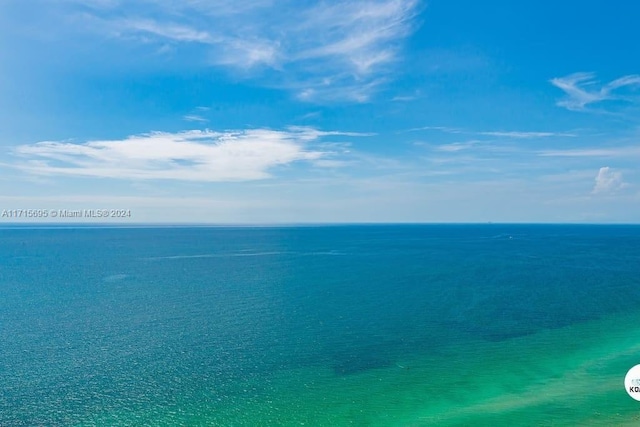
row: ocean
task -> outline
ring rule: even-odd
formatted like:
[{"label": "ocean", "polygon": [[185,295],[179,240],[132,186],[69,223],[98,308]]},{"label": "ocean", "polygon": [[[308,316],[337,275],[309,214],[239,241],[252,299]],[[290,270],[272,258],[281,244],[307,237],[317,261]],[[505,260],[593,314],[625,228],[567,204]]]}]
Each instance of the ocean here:
[{"label": "ocean", "polygon": [[640,425],[640,403],[627,395],[623,381],[628,370],[640,362],[640,225],[482,225],[362,225],[283,227],[2,227],[0,237],[0,426],[451,426],[537,426]]}]

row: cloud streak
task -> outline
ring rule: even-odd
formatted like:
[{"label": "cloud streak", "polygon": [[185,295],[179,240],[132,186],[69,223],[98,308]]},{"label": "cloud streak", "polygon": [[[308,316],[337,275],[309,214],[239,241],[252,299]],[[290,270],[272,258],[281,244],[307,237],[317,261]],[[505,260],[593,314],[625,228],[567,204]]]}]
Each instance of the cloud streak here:
[{"label": "cloud streak", "polygon": [[409,129],[409,131],[437,131],[450,134],[464,134],[482,136],[488,136],[500,138],[517,139],[531,139],[540,138],[563,137],[576,137],[576,134],[564,132],[551,132],[529,131],[471,131],[462,129],[443,126],[426,126],[424,127]]},{"label": "cloud streak", "polygon": [[551,79],[550,83],[564,91],[566,96],[557,102],[557,105],[573,111],[584,111],[589,105],[611,100],[626,101],[630,101],[630,98],[621,93],[620,89],[635,89],[640,88],[640,75],[629,75],[621,77],[603,85],[595,79],[595,73],[579,72],[564,77]]},{"label": "cloud streak", "polygon": [[199,115],[191,114],[189,115],[187,115],[183,116],[183,120],[191,122],[208,122],[209,120]]},{"label": "cloud streak", "polygon": [[640,156],[640,147],[634,146],[623,146],[619,147],[603,148],[592,147],[588,148],[572,149],[543,150],[538,152],[538,156],[547,157],[611,157],[626,158]]},{"label": "cloud streak", "polygon": [[[294,127],[281,131],[262,129],[222,132],[194,130],[175,133],[158,132],[131,136],[122,140],[90,141],[78,144],[68,142],[46,141],[30,145],[17,146],[14,153],[22,158],[17,167],[32,174],[47,175],[82,176],[139,180],[159,179],[214,182],[259,180],[269,178],[273,168],[302,161],[313,162],[329,160],[334,153],[322,147],[318,140],[324,136],[335,135],[362,136],[355,133],[326,132],[304,127]],[[314,142],[317,148],[309,148]]]},{"label": "cloud streak", "polygon": [[507,138],[518,139],[522,139],[543,138],[564,136],[567,137],[575,137],[575,134],[567,133],[545,132],[534,132],[512,131],[503,132],[499,131],[494,131],[490,132],[477,132],[478,135],[490,136]]}]

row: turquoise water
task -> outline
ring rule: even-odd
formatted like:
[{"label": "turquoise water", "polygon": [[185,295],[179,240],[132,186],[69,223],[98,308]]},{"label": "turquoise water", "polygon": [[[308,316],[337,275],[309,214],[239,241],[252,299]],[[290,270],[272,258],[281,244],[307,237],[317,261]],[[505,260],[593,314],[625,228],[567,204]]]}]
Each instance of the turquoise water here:
[{"label": "turquoise water", "polygon": [[357,226],[278,228],[4,228],[0,230],[0,426],[67,425],[210,425],[219,426],[306,425],[408,426],[441,425],[635,425],[640,424],[640,404],[626,395],[623,382],[627,369],[640,362],[640,226],[487,225]]}]

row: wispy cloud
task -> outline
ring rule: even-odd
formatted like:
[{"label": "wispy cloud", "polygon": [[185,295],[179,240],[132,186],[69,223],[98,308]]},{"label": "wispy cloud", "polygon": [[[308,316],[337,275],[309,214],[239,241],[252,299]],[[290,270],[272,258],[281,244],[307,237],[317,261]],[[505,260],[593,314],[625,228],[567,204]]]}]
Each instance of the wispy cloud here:
[{"label": "wispy cloud", "polygon": [[618,171],[615,171],[608,167],[601,167],[595,178],[595,184],[593,190],[593,194],[604,194],[613,193],[627,186],[627,185],[624,181],[622,173]]},{"label": "wispy cloud", "polygon": [[566,132],[551,132],[529,131],[474,131],[457,128],[442,126],[426,126],[424,127],[410,129],[409,131],[435,131],[452,134],[464,134],[482,136],[489,136],[501,138],[520,139],[548,138],[553,137],[574,137],[578,135]]},{"label": "wispy cloud", "polygon": [[557,105],[574,111],[584,111],[588,105],[610,100],[631,100],[629,98],[620,93],[619,89],[625,88],[634,89],[640,87],[640,75],[628,75],[614,80],[606,84],[602,84],[595,79],[595,74],[588,72],[579,72],[564,77],[551,79],[551,83],[565,92],[566,97],[557,102]]},{"label": "wispy cloud", "polygon": [[419,98],[415,95],[399,95],[401,96],[396,96],[392,98],[392,101],[397,102],[407,102],[415,100]]},{"label": "wispy cloud", "polygon": [[[19,169],[38,175],[84,176],[127,179],[164,179],[194,181],[245,181],[269,178],[271,168],[301,161],[325,161],[318,166],[326,167],[333,153],[322,147],[318,140],[324,136],[335,135],[362,136],[356,133],[328,132],[306,127],[292,127],[285,130],[254,129],[248,130],[221,132],[192,130],[176,133],[157,132],[132,136],[122,140],[92,141],[77,144],[68,142],[45,141],[30,145],[18,146],[14,152],[24,160],[16,164]],[[314,143],[315,148],[309,148]]]},{"label": "wispy cloud", "polygon": [[411,18],[415,15],[417,0],[379,0],[377,1],[350,1],[331,3],[322,3],[303,13],[304,19],[296,29],[299,34],[318,34],[319,37],[306,38],[305,45],[297,54],[298,59],[314,59],[329,58],[345,64],[354,72],[361,76],[371,73],[379,66],[395,60],[397,52],[395,43],[408,35],[412,29]]},{"label": "wispy cloud", "polygon": [[[211,64],[239,71],[248,78],[259,79],[266,85],[291,90],[299,99],[310,101],[337,100],[366,101],[393,73],[393,65],[401,59],[402,43],[416,27],[415,17],[420,7],[420,0],[353,0],[313,3],[288,1],[276,2],[268,1],[240,2],[224,1],[215,3],[197,0],[174,1],[165,0],[135,5],[127,2],[108,2],[110,13],[102,13],[105,6],[84,16],[91,20],[91,28],[113,36],[161,43],[196,44],[206,48],[203,54]],[[260,69],[269,69],[275,73],[262,73]]]},{"label": "wispy cloud", "polygon": [[640,156],[640,147],[636,146],[620,146],[622,147],[603,148],[593,147],[577,149],[566,149],[544,150],[538,152],[538,156],[549,157],[616,157],[625,158],[637,156]]},{"label": "wispy cloud", "polygon": [[438,131],[446,133],[451,133],[456,134],[463,133],[467,133],[467,132],[461,129],[452,127],[440,126],[424,126],[422,127],[412,128],[407,130],[408,132],[425,131]]},{"label": "wispy cloud", "polygon": [[186,25],[182,25],[173,23],[168,23],[162,24],[156,21],[149,19],[126,19],[113,22],[113,29],[118,32],[133,32],[144,33],[162,38],[180,42],[184,42],[213,43],[219,40],[206,31],[201,31]]},{"label": "wispy cloud", "polygon": [[201,116],[197,115],[186,115],[182,117],[185,121],[194,122],[208,122],[209,120]]},{"label": "wispy cloud", "polygon": [[483,141],[477,140],[470,140],[468,141],[451,143],[449,144],[444,144],[434,147],[434,150],[444,152],[456,152],[469,149],[477,146],[477,145]]},{"label": "wispy cloud", "polygon": [[476,134],[481,135],[499,137],[517,139],[522,139],[543,138],[564,136],[567,137],[574,137],[577,135],[569,133],[547,132],[535,132],[513,131],[506,131],[508,132],[500,131],[492,131],[490,132],[479,132]]}]

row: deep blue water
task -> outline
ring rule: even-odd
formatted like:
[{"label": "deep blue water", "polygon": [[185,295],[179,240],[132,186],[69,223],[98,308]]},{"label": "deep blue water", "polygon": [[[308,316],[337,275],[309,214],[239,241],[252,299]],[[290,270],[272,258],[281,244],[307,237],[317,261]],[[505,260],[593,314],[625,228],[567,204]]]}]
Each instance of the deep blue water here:
[{"label": "deep blue water", "polygon": [[473,342],[499,343],[640,308],[640,226],[552,225],[484,225],[335,226],[275,228],[0,228],[0,426],[65,425],[91,424],[111,413],[154,413],[192,401],[211,408],[233,404],[238,399],[264,399],[270,392],[272,373],[300,369],[330,369],[337,379],[395,366],[407,358],[438,354],[456,347],[468,352]]}]

